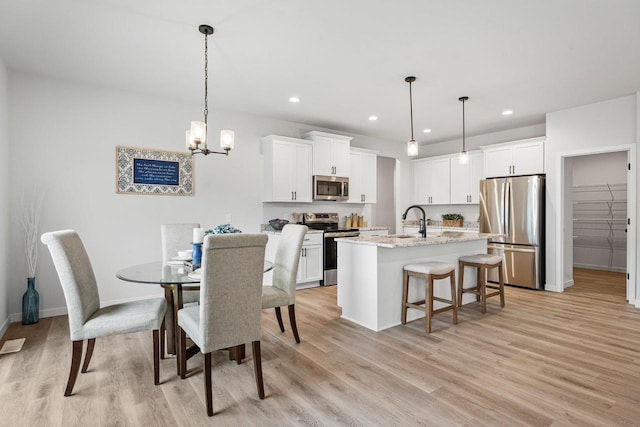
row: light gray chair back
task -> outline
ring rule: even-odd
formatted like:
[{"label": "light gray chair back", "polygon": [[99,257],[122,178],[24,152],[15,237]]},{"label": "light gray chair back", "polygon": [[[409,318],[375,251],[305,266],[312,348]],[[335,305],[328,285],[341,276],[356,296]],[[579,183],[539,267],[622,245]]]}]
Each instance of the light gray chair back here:
[{"label": "light gray chair back", "polygon": [[287,224],[283,228],[275,255],[272,280],[272,286],[282,290],[289,295],[289,304],[295,304],[295,299],[296,281],[298,268],[303,241],[308,228],[307,226],[295,224]]},{"label": "light gray chair back", "polygon": [[67,307],[71,340],[83,339],[81,335],[82,326],[100,307],[100,301],[98,289],[94,273],[86,250],[78,234],[71,229],[42,234],[41,240],[49,249],[63,289]]},{"label": "light gray chair back", "polygon": [[193,228],[200,228],[200,223],[182,223],[180,224],[167,224],[161,225],[162,253],[162,260],[163,264],[170,260],[178,255],[177,252],[181,250],[192,249]]},{"label": "light gray chair back", "polygon": [[268,238],[266,234],[227,234],[205,236],[202,263],[202,276],[200,290],[200,324],[202,335],[201,351],[205,353],[250,342],[259,341],[261,337],[260,323],[262,287],[265,248]]}]

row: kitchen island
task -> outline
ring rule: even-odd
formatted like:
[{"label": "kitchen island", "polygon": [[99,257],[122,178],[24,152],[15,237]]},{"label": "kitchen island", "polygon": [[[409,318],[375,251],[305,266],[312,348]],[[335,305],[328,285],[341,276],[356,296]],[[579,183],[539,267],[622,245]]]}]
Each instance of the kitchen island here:
[{"label": "kitchen island", "polygon": [[[462,232],[449,232],[445,231],[424,237],[413,235],[398,235],[344,238],[338,238],[338,276],[337,303],[342,309],[342,317],[372,330],[379,331],[401,324],[403,271],[404,265],[429,261],[445,262],[456,266],[456,285],[458,280],[458,260],[459,256],[486,253],[489,234]],[[450,299],[450,289],[448,281],[436,281],[434,285],[434,295]],[[424,285],[417,286],[412,283],[409,290],[409,301],[424,299],[425,293]],[[416,310],[408,310],[407,322],[425,316],[423,312]],[[465,287],[475,286],[476,275],[469,272],[465,276]],[[475,295],[464,294],[463,304],[475,300]],[[438,308],[442,303],[435,302],[434,308]]]}]

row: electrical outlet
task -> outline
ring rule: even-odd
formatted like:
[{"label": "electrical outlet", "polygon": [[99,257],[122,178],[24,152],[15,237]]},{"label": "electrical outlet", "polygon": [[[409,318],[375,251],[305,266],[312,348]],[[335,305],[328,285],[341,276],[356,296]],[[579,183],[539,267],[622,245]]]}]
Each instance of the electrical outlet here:
[{"label": "electrical outlet", "polygon": [[232,214],[228,213],[226,215],[226,223],[230,224],[232,221]]}]

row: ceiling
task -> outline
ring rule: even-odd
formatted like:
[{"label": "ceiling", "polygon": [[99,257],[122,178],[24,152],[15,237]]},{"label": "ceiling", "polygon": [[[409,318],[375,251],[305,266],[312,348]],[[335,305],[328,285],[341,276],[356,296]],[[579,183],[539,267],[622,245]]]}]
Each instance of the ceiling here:
[{"label": "ceiling", "polygon": [[[631,94],[640,89],[640,0],[395,0],[327,0],[321,1],[273,0],[0,0],[0,55],[10,69],[198,104],[204,101],[204,36],[198,32],[198,24],[210,24],[216,31],[209,39],[209,108],[243,112],[405,143],[410,137],[409,88],[404,79],[411,74],[418,78],[413,85],[415,137],[423,145],[462,137],[462,107],[459,96],[470,96],[465,106],[467,136],[544,123],[545,113]],[[294,94],[302,100],[295,105],[287,100]],[[509,117],[501,114],[506,108],[514,111]],[[367,120],[371,114],[379,117],[375,122]]]}]

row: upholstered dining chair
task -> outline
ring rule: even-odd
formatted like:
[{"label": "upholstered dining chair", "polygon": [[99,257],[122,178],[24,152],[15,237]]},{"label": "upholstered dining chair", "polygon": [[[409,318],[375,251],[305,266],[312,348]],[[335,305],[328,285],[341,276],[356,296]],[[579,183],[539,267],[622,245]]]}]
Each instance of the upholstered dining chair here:
[{"label": "upholstered dining chair", "polygon": [[[248,342],[252,343],[255,376],[260,400],[264,397],[260,347],[261,331],[260,319],[261,315],[261,291],[263,275],[265,247],[268,239],[265,234],[227,234],[205,236],[203,247],[199,306],[188,306],[178,311],[179,338],[182,363],[186,363],[186,333],[204,355],[204,378],[207,412],[209,416],[213,415],[212,385],[211,378],[211,354],[214,350],[225,349],[233,349]],[[187,371],[184,364],[182,372]]]},{"label": "upholstered dining chair", "polygon": [[262,291],[262,309],[274,308],[281,332],[285,331],[280,308],[286,306],[288,307],[289,317],[292,330],[296,343],[300,343],[300,340],[297,328],[295,314],[295,303],[296,281],[298,268],[303,241],[308,228],[307,226],[294,224],[286,224],[282,230],[279,242],[277,246],[272,277],[272,284],[263,286]]},{"label": "upholstered dining chair", "polygon": [[[176,257],[179,250],[190,249],[193,236],[193,228],[200,228],[200,223],[181,223],[179,224],[165,224],[161,225],[162,257],[162,262],[164,264]],[[199,301],[199,290],[183,290],[183,303],[194,303]]]},{"label": "upholstered dining chair", "polygon": [[86,373],[94,350],[96,338],[116,334],[153,330],[154,385],[159,385],[159,362],[160,346],[159,337],[160,331],[164,332],[164,317],[167,306],[165,298],[154,298],[134,301],[101,307],[96,280],[87,252],[78,234],[72,230],[63,230],[43,234],[40,239],[49,249],[62,286],[67,306],[69,327],[72,344],[72,360],[70,372],[64,396],[71,395],[79,371],[84,340],[88,340],[84,361],[81,372]]}]

